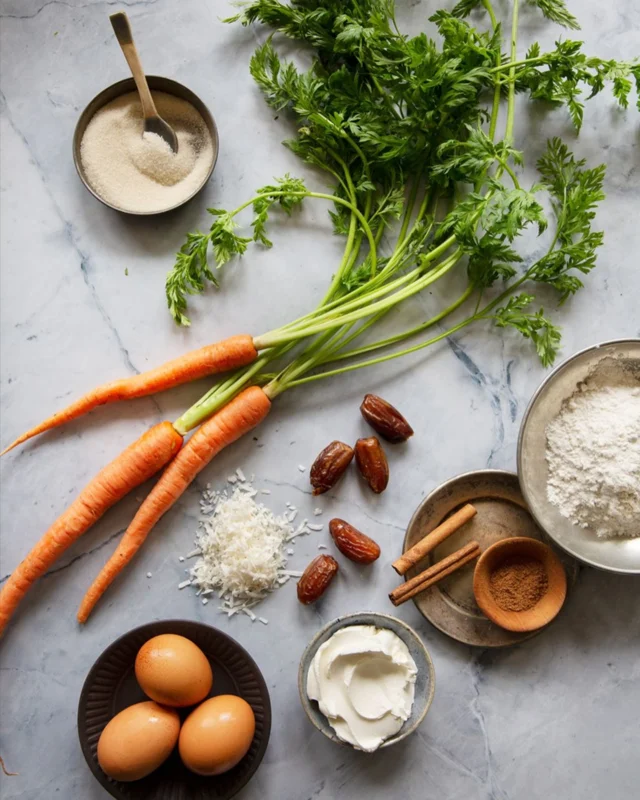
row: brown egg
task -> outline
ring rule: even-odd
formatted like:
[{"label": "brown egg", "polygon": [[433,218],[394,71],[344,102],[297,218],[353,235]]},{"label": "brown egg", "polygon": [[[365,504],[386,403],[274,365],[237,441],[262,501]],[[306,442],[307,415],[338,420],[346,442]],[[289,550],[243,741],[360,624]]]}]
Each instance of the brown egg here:
[{"label": "brown egg", "polygon": [[104,729],[98,742],[97,755],[100,766],[109,777],[121,781],[135,781],[147,776],[161,765],[169,756],[177,743],[180,730],[180,720],[177,712],[169,708],[164,708],[152,701],[145,701],[126,708],[114,717]]},{"label": "brown egg", "polygon": [[156,702],[175,707],[184,707],[197,704],[207,696],[212,686],[213,676],[210,664],[203,651],[187,638],[172,634],[164,634],[155,637],[146,642],[138,652],[135,663],[135,672],[137,680],[144,692]]},{"label": "brown egg", "polygon": [[179,751],[183,762],[187,768],[198,774],[207,776],[218,775],[234,767],[244,756],[250,748],[255,732],[255,718],[251,706],[242,698],[232,695],[221,695],[209,699],[204,702],[190,714],[183,724],[179,739]]}]

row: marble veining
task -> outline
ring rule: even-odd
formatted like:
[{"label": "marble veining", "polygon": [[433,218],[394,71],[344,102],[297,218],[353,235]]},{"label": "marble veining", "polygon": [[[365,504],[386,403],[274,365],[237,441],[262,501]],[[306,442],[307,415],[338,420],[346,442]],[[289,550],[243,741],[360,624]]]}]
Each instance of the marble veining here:
[{"label": "marble veining", "polygon": [[[107,796],[86,768],[77,740],[75,715],[80,690],[90,664],[115,637],[137,624],[168,617],[194,618],[222,627],[249,649],[265,674],[273,699],[274,727],[266,759],[240,799],[517,800],[544,798],[629,800],[637,795],[640,603],[637,579],[582,569],[570,602],[549,630],[516,648],[498,651],[469,649],[440,635],[408,604],[394,612],[421,634],[435,663],[436,695],[429,716],[415,736],[373,758],[335,746],[314,730],[299,707],[296,688],[297,663],[306,644],[321,625],[340,614],[364,610],[390,611],[386,595],[396,582],[391,567],[414,507],[431,488],[457,473],[486,466],[514,469],[518,429],[526,404],[544,374],[528,344],[510,333],[478,326],[431,349],[396,362],[286,394],[276,404],[268,424],[218,457],[157,527],[146,546],[81,631],[74,622],[77,605],[148,489],[144,486],[109,512],[54,568],[25,602],[0,647],[0,755],[17,777],[0,776],[2,800],[102,800]],[[320,180],[280,144],[288,129],[265,105],[250,78],[247,61],[261,32],[224,26],[227,0],[134,0],[124,1],[0,0],[2,77],[0,101],[1,180],[0,407],[3,443],[95,384],[148,368],[193,347],[238,332],[239,319],[255,334],[273,328],[317,303],[339,250],[322,203],[272,227],[274,249],[254,251],[225,270],[220,290],[192,301],[193,328],[177,331],[165,309],[162,280],[186,232],[206,224],[208,206],[236,206],[257,187],[290,170],[313,184]],[[183,81],[208,103],[220,128],[221,153],[212,181],[191,204],[159,219],[122,217],[88,195],[74,172],[70,144],[78,114],[95,93],[128,73],[109,26],[108,13],[126,6],[147,71]],[[316,609],[299,607],[291,584],[270,597],[261,609],[269,625],[221,616],[213,602],[204,607],[190,590],[177,591],[197,527],[199,493],[207,481],[218,488],[238,465],[272,493],[261,499],[279,513],[290,500],[307,518],[320,505],[325,526],[331,516],[344,516],[379,540],[384,555],[370,570],[344,563],[339,582]],[[638,253],[640,249],[637,113],[621,114],[605,94],[588,104],[582,134],[575,140],[563,112],[539,114],[519,105],[515,138],[533,163],[548,136],[563,135],[589,163],[607,162],[606,198],[597,215],[607,239],[585,290],[559,310],[542,298],[563,328],[564,356],[603,339],[640,336]],[[207,388],[206,380],[150,399],[104,408],[1,459],[0,581],[92,475],[152,423],[175,418]],[[372,498],[351,473],[331,494],[312,499],[306,475],[299,472],[331,438],[355,439],[367,430],[356,409],[364,391],[376,391],[401,406],[417,432],[407,447],[389,448],[391,483],[384,496]],[[640,52],[640,8],[634,0],[569,2],[581,19],[587,50],[602,57],[631,58]],[[406,324],[416,323],[457,289],[456,276],[405,306]],[[434,2],[399,0],[399,24],[408,31],[424,28]],[[548,47],[559,33],[524,5],[522,47],[535,38]],[[297,540],[289,566],[302,569],[328,538],[327,530]],[[529,259],[539,245],[531,238]]]}]

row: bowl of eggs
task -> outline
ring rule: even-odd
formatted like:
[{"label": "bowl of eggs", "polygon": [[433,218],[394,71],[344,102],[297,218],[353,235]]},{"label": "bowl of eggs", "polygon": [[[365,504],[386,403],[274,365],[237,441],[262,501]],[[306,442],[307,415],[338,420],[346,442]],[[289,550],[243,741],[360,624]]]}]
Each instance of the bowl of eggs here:
[{"label": "bowl of eggs", "polygon": [[78,712],[78,731],[83,754],[94,776],[113,797],[128,800],[142,797],[155,800],[188,800],[210,795],[222,800],[234,797],[255,773],[266,751],[271,725],[271,711],[268,691],[260,670],[246,650],[225,633],[201,623],[175,620],[152,623],[133,629],[110,645],[100,656],[87,676],[80,698]]}]

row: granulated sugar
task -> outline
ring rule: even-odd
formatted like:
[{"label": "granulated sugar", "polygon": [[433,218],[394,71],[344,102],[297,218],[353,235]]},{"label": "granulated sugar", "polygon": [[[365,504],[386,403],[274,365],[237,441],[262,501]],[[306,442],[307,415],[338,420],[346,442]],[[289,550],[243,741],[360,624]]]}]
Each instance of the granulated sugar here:
[{"label": "granulated sugar", "polygon": [[159,115],[175,130],[178,141],[178,152],[174,153],[166,142],[156,134],[143,132],[143,116],[138,94],[133,92],[121,96],[101,108],[91,120],[85,131],[81,145],[81,159],[88,182],[96,192],[109,203],[131,212],[158,212],[178,204],[190,196],[203,182],[211,166],[214,156],[212,139],[204,120],[194,106],[181,98],[162,92],[152,92]]}]

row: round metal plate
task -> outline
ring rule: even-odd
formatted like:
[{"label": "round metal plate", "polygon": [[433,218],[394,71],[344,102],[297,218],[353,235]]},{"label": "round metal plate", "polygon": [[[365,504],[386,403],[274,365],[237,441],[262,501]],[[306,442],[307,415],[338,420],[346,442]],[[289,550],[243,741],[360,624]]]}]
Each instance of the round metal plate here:
[{"label": "round metal plate", "polygon": [[[410,548],[466,503],[472,503],[477,510],[476,516],[448,538],[405,576],[408,579],[472,541],[478,541],[483,551],[498,540],[519,536],[526,536],[552,544],[530,515],[521,493],[517,476],[509,472],[497,470],[481,470],[460,475],[441,485],[425,498],[410,521],[404,541],[403,552]],[[484,647],[501,647],[516,644],[534,636],[541,631],[515,633],[502,629],[486,618],[475,602],[473,591],[473,575],[475,562],[471,562],[414,598],[415,605],[425,618],[441,631],[451,637],[466,644]],[[578,569],[576,562],[560,550],[558,554],[566,570],[569,589],[575,581]]]},{"label": "round metal plate", "polygon": [[[81,694],[78,711],[78,731],[83,754],[93,774],[110,795],[121,800],[202,800],[206,798],[229,800],[243,788],[260,765],[267,747],[271,725],[271,711],[269,693],[261,672],[252,658],[235,640],[219,630],[197,622],[181,620],[169,620],[147,624],[132,630],[114,642],[100,655],[88,675]],[[98,739],[109,720],[126,707],[147,699],[135,679],[134,664],[138,649],[151,638],[167,632],[185,636],[202,649],[212,665],[214,681],[210,695],[233,694],[244,698],[253,707],[256,723],[255,737],[247,754],[233,769],[219,776],[203,777],[190,772],[182,763],[176,750],[157,770],[141,780],[128,783],[112,780],[100,768],[96,755]],[[193,709],[180,709],[181,720]]]},{"label": "round metal plate", "polygon": [[574,525],[547,500],[546,426],[558,414],[563,404],[583,381],[596,372],[607,370],[624,371],[640,384],[640,339],[607,342],[579,352],[558,366],[541,385],[530,402],[522,423],[518,444],[518,472],[523,495],[536,521],[558,545],[574,557],[593,567],[619,573],[640,574],[640,539],[617,538],[601,539],[593,532]]}]

